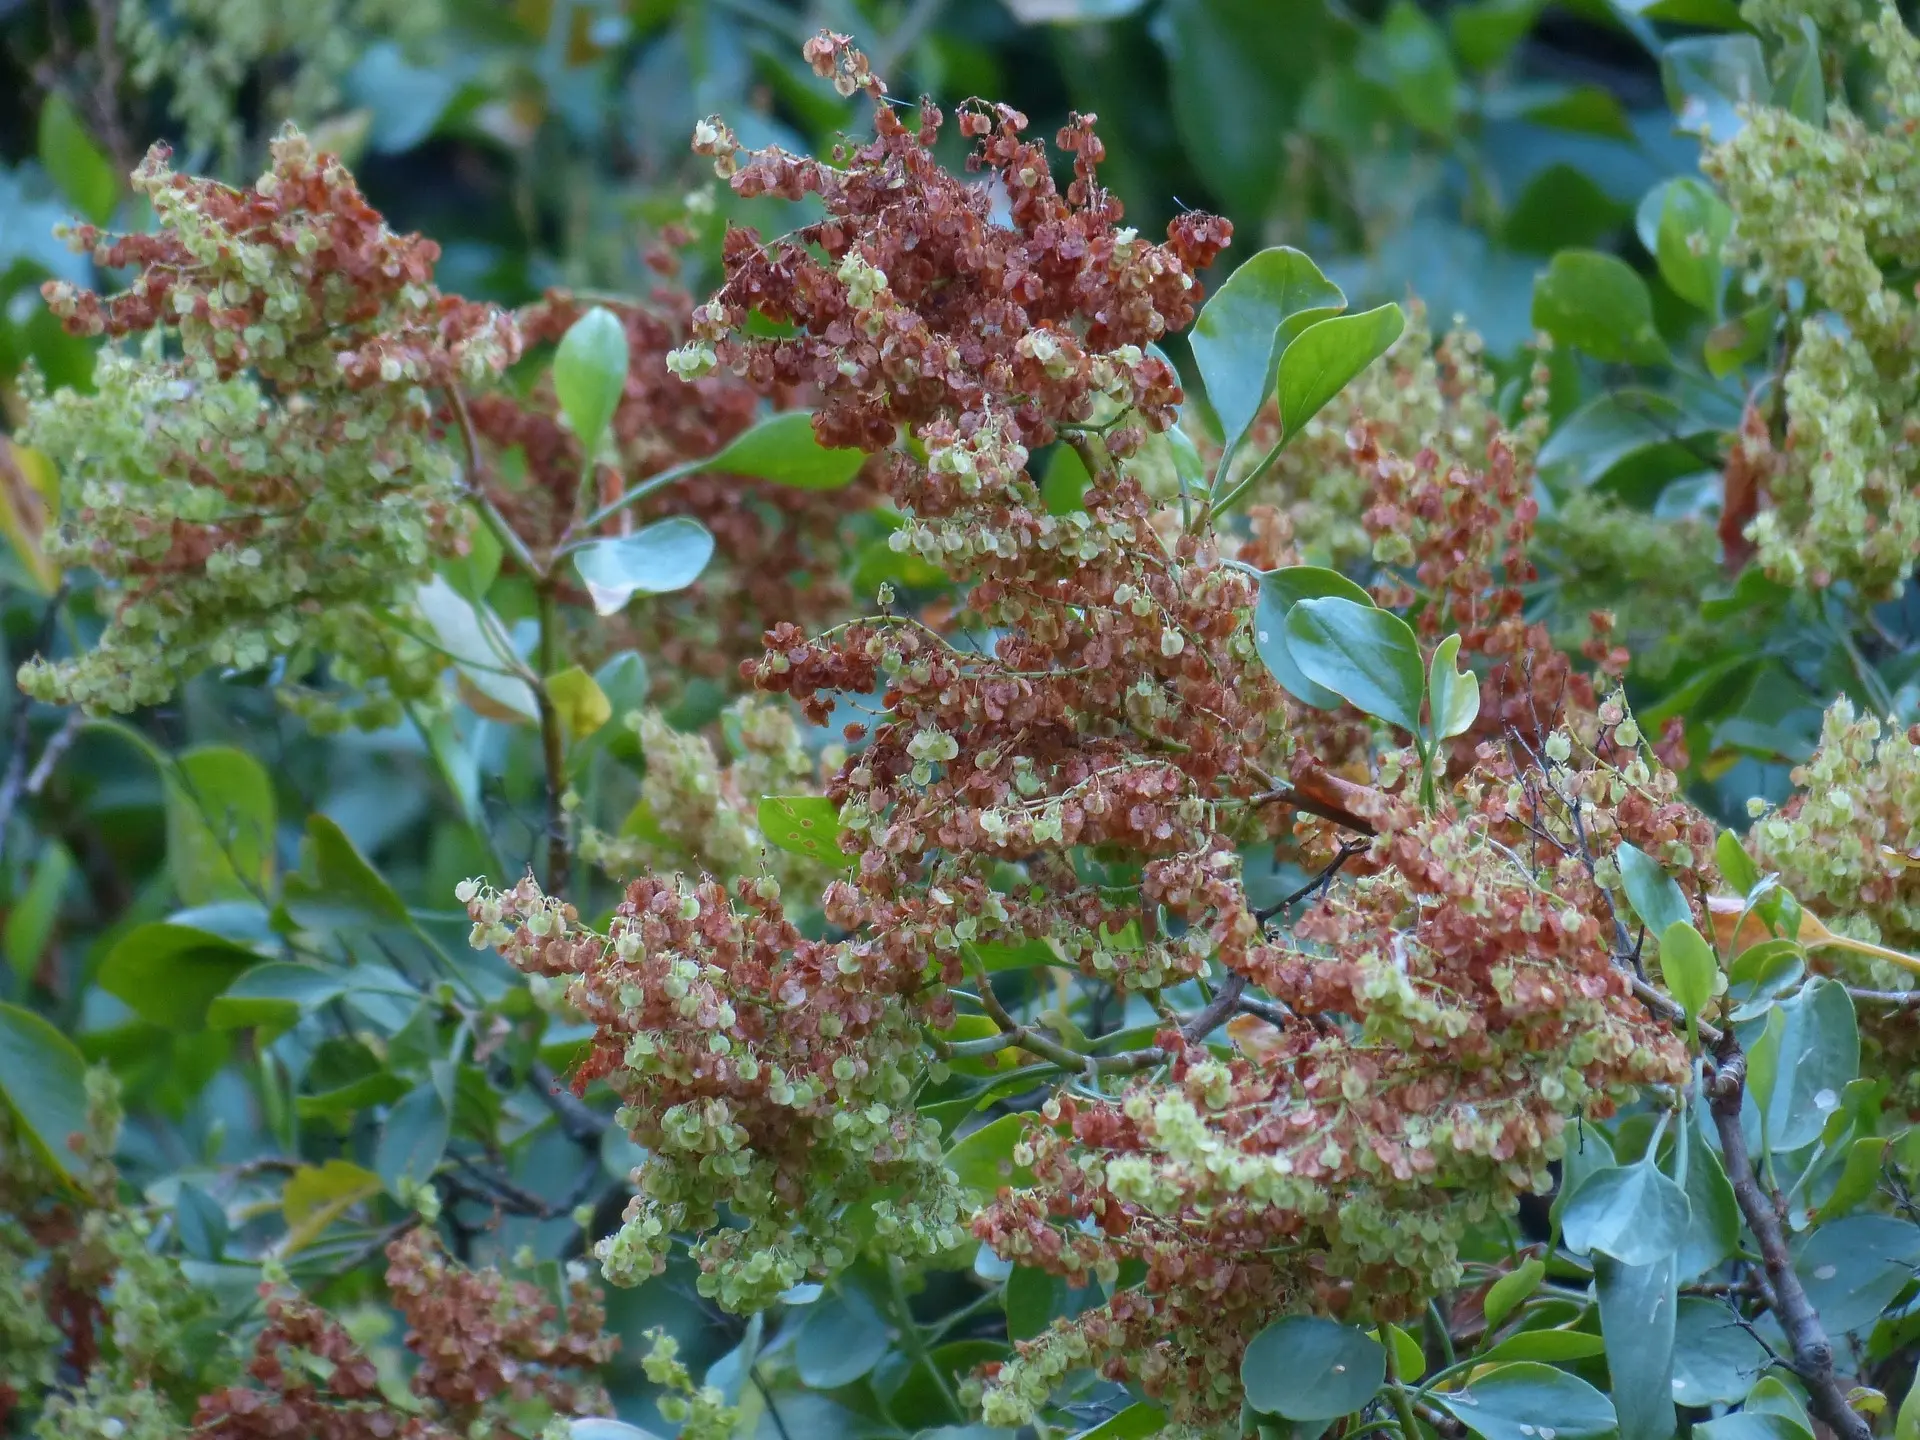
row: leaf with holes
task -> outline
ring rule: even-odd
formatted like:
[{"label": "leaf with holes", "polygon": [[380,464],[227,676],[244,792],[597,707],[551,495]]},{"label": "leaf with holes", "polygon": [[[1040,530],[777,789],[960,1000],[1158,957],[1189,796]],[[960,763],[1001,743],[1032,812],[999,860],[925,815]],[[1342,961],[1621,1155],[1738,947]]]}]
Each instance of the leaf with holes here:
[{"label": "leaf with holes", "polygon": [[767,842],[789,852],[819,859],[845,859],[837,844],[840,829],[838,808],[825,798],[817,796],[762,796],[757,813],[757,825]]}]

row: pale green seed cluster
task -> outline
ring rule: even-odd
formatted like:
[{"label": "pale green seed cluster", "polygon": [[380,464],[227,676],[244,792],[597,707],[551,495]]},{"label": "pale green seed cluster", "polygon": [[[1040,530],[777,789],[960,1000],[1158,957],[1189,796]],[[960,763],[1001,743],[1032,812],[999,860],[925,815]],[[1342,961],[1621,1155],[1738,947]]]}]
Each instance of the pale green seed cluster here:
[{"label": "pale green seed cluster", "polygon": [[648,1380],[668,1391],[655,1404],[663,1418],[681,1427],[678,1440],[732,1440],[741,1419],[739,1409],[727,1404],[722,1390],[710,1384],[695,1385],[686,1366],[678,1357],[678,1341],[659,1328],[648,1331],[649,1348],[641,1361]]},{"label": "pale green seed cluster", "polygon": [[119,42],[129,60],[129,79],[142,90],[164,89],[172,115],[182,126],[189,151],[216,157],[226,168],[238,164],[246,128],[239,112],[241,91],[256,77],[265,83],[260,106],[270,125],[286,119],[309,124],[328,118],[342,102],[342,81],[377,39],[416,42],[439,31],[445,25],[441,0],[125,0],[119,9]]},{"label": "pale green seed cluster", "polygon": [[[1792,774],[1801,791],[1788,805],[1756,819],[1748,842],[1762,867],[1779,872],[1783,885],[1836,929],[1902,949],[1920,948],[1920,750],[1911,731],[1883,727],[1873,716],[1857,716],[1850,701],[1842,697],[1826,713],[1819,746],[1811,759]],[[1901,966],[1857,955],[1834,951],[1834,962],[1856,969],[1862,981],[1879,990],[1911,989],[1917,977]]]},{"label": "pale green seed cluster", "polygon": [[1770,456],[1765,481],[1770,503],[1748,530],[1768,573],[1785,584],[1815,588],[1848,581],[1874,599],[1899,593],[1920,546],[1920,433],[1911,416],[1911,397],[1920,381],[1920,349],[1912,342],[1918,312],[1912,294],[1888,276],[1920,263],[1920,214],[1910,201],[1920,180],[1920,45],[1890,5],[1861,27],[1853,4],[1768,2],[1755,8],[1754,21],[1785,30],[1802,13],[1821,25],[1828,45],[1864,44],[1883,75],[1877,118],[1871,122],[1831,96],[1824,129],[1778,107],[1755,107],[1739,134],[1709,152],[1703,165],[1721,184],[1735,217],[1733,245],[1783,303],[1793,283],[1806,290],[1784,385],[1787,444]]},{"label": "pale green seed cluster", "polygon": [[[487,312],[451,353],[433,350],[439,296],[422,283],[377,292],[332,249],[336,216],[288,207],[267,243],[234,232],[230,193],[198,182],[175,186],[166,167],[151,159],[136,178],[192,271],[140,345],[101,352],[92,393],[47,392],[30,381],[25,441],[50,455],[62,475],[62,523],[46,547],[64,565],[90,567],[109,581],[106,629],[91,652],[52,663],[36,658],[20,670],[20,686],[36,699],[119,713],[165,700],[182,679],[210,668],[250,672],[282,659],[296,682],[323,655],[335,656],[334,678],[363,692],[352,718],[369,729],[396,722],[405,702],[432,696],[438,663],[425,647],[382,621],[407,608],[414,587],[455,543],[461,488],[455,455],[433,434],[431,401],[422,381],[447,368],[472,383],[487,380],[512,360],[518,342],[503,317]],[[346,204],[351,179],[319,164],[303,138],[290,132],[274,144],[274,167],[255,189],[263,197],[320,180]],[[207,314],[257,304],[260,317],[239,331],[209,324]],[[49,294],[55,310],[89,321],[91,299],[69,289]],[[327,699],[294,691],[295,705],[322,723],[339,723]]]}]

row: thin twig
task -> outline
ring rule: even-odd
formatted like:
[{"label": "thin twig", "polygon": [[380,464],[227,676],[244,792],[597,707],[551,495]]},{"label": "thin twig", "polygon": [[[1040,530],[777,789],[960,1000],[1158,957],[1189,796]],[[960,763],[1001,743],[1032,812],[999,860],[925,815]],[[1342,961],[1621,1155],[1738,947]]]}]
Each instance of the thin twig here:
[{"label": "thin twig", "polygon": [[535,1060],[529,1068],[528,1081],[536,1094],[555,1116],[563,1133],[579,1147],[597,1152],[602,1135],[610,1126],[610,1120],[589,1106],[572,1092],[544,1062]]},{"label": "thin twig", "polygon": [[1712,1110],[1725,1168],[1741,1211],[1759,1247],[1771,1293],[1771,1307],[1792,1348],[1792,1366],[1807,1387],[1814,1413],[1841,1440],[1871,1440],[1869,1424],[1847,1403],[1847,1393],[1835,1375],[1833,1346],[1794,1268],[1782,1229],[1780,1214],[1757,1178],[1740,1121],[1747,1070],[1746,1056],[1730,1030],[1714,1043],[1714,1070],[1710,1083]]}]

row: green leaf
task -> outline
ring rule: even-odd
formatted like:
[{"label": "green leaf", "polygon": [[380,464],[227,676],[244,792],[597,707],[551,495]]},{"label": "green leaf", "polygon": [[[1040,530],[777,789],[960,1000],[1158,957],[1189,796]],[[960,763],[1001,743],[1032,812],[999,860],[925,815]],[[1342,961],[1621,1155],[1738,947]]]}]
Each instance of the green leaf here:
[{"label": "green leaf", "polygon": [[1768,301],[1749,308],[1714,328],[1703,342],[1703,356],[1712,377],[1720,379],[1759,359],[1766,353],[1776,325],[1781,319],[1781,308],[1776,302]]},{"label": "green leaf", "polygon": [[820,491],[842,488],[851,482],[868,457],[861,450],[823,447],[816,438],[810,413],[790,410],[757,423],[732,441],[705,466],[712,471],[761,479],[795,489]]},{"label": "green leaf", "polygon": [[661,1440],[657,1433],[622,1421],[601,1417],[578,1417],[564,1421],[568,1431],[569,1440]]},{"label": "green leaf", "polygon": [[1764,1015],[1779,998],[1795,990],[1805,974],[1805,951],[1796,941],[1775,937],[1750,946],[1734,959],[1728,970],[1730,997],[1736,1005],[1731,1018],[1737,1023]]},{"label": "green leaf", "polygon": [[1650,296],[1642,279],[1622,259],[1592,250],[1566,250],[1555,256],[1547,271],[1535,280],[1531,322],[1557,339],[1606,362],[1658,363],[1667,358],[1666,348],[1654,326]]},{"label": "green leaf", "polygon": [[348,986],[343,973],[303,964],[271,962],[249,968],[208,1005],[205,1022],[213,1029],[261,1028],[278,1031],[296,1024],[302,1014],[340,996]]},{"label": "green leaf", "polygon": [[[1691,1209],[1688,1231],[1677,1258],[1677,1277],[1684,1282],[1708,1271],[1730,1257],[1738,1247],[1742,1221],[1737,1201],[1718,1152],[1705,1140],[1704,1117],[1696,1106],[1685,1123],[1694,1125],[1685,1185]],[[1670,1152],[1675,1140],[1670,1136],[1662,1153]]]},{"label": "green leaf", "polygon": [[1550,1205],[1550,1217],[1557,1231],[1563,1226],[1565,1211],[1571,1197],[1589,1176],[1616,1163],[1612,1147],[1596,1126],[1580,1122],[1563,1160],[1563,1173],[1560,1187]]},{"label": "green leaf", "polygon": [[1808,1427],[1792,1417],[1776,1413],[1760,1413],[1742,1411],[1693,1425],[1690,1432],[1690,1440],[1814,1440]]},{"label": "green leaf", "polygon": [[1596,1357],[1606,1352],[1603,1336],[1577,1330],[1548,1328],[1531,1330],[1521,1330],[1501,1341],[1477,1358],[1484,1363],[1522,1361],[1557,1363]]},{"label": "green leaf", "polygon": [[1677,295],[1705,312],[1717,314],[1721,287],[1722,251],[1732,228],[1732,211],[1709,186],[1692,176],[1674,177],[1663,184],[1655,250],[1660,273]]},{"label": "green leaf", "polygon": [[577,665],[546,678],[544,687],[568,735],[576,740],[591,735],[611,719],[613,711],[611,702],[593,676]]},{"label": "green leaf", "polygon": [[1718,960],[1713,949],[1688,920],[1671,922],[1662,935],[1660,945],[1660,967],[1662,979],[1671,995],[1684,1009],[1690,1021],[1696,1019],[1714,995],[1719,974]]},{"label": "green leaf", "polygon": [[1057,966],[1063,963],[1060,955],[1048,941],[1040,939],[1030,939],[1014,944],[991,942],[977,942],[962,945],[963,951],[976,960],[984,970],[990,973],[1047,966]]},{"label": "green leaf", "polygon": [[1658,483],[1700,467],[1694,443],[1717,432],[1711,417],[1693,412],[1667,396],[1639,388],[1631,387],[1599,396],[1574,413],[1556,429],[1540,453],[1541,471],[1562,486],[1595,486],[1611,492],[1630,490],[1646,474]]},{"label": "green leaf", "polygon": [[1456,666],[1461,637],[1456,633],[1443,640],[1436,648],[1430,661],[1428,690],[1430,722],[1434,741],[1445,740],[1465,733],[1478,717],[1480,700],[1478,677],[1472,672]]},{"label": "green leaf", "polygon": [[50,91],[40,110],[38,130],[38,153],[42,164],[68,202],[86,220],[103,227],[111,220],[120,194],[121,177],[85,131],[69,101],[59,91]]},{"label": "green leaf", "polygon": [[1158,1406],[1142,1401],[1131,1405],[1092,1428],[1076,1433],[1070,1440],[1146,1440],[1161,1433],[1165,1425],[1165,1414]]},{"label": "green leaf", "polygon": [[1802,14],[1796,17],[1800,34],[1788,40],[1779,57],[1779,75],[1774,87],[1772,104],[1786,110],[1815,129],[1825,131],[1827,109],[1820,34],[1810,16]]},{"label": "green leaf", "polygon": [[44,840],[26,887],[8,911],[0,940],[9,967],[15,976],[21,993],[32,982],[54,933],[69,884],[77,871],[70,851],[57,840]]},{"label": "green leaf", "polygon": [[1629,903],[1634,913],[1653,936],[1662,936],[1675,923],[1691,923],[1692,912],[1678,883],[1651,857],[1629,842],[1622,841],[1617,848],[1615,856]]},{"label": "green leaf", "polygon": [[1838,1218],[1872,1197],[1878,1188],[1890,1142],[1887,1136],[1860,1136],[1847,1145],[1841,1172],[1826,1200],[1820,1205],[1817,1218],[1822,1223]]},{"label": "green leaf", "polygon": [[487,524],[474,523],[469,533],[467,554],[441,561],[440,572],[461,597],[475,604],[483,602],[488,591],[498,576],[503,557],[501,544]]},{"label": "green leaf", "polygon": [[437,575],[415,591],[415,602],[438,644],[458,670],[463,681],[508,717],[530,724],[537,724],[539,711],[533,687],[515,671],[516,654],[503,624],[490,608],[467,601],[441,576]]},{"label": "green leaf", "polygon": [[1601,1440],[1616,1430],[1615,1411],[1607,1397],[1579,1378],[1539,1362],[1505,1363],[1481,1374],[1461,1391],[1430,1391],[1430,1398],[1483,1440],[1537,1440],[1540,1423],[1550,1423],[1558,1440]]},{"label": "green leaf", "polygon": [[1794,1268],[1828,1335],[1837,1341],[1842,1335],[1870,1328],[1911,1279],[1920,1260],[1920,1226],[1886,1215],[1866,1214],[1847,1217],[1818,1227],[1807,1236],[1794,1259]]},{"label": "green leaf", "polygon": [[1750,33],[1678,39],[1663,46],[1660,59],[1665,95],[1682,129],[1695,133],[1718,145],[1731,139],[1744,125],[1738,110],[1745,106],[1766,104],[1770,100],[1772,89],[1759,39]]},{"label": "green leaf", "polygon": [[1859,1038],[1852,1002],[1843,985],[1816,975],[1796,995],[1775,1003],[1762,1037],[1749,1048],[1748,1089],[1759,1109],[1769,1149],[1776,1154],[1794,1151],[1818,1138],[1828,1115],[1838,1107],[1844,1088],[1859,1075]]},{"label": "green leaf", "polygon": [[451,1134],[451,1117],[446,1099],[435,1085],[421,1085],[390,1109],[375,1149],[373,1168],[390,1194],[400,1198],[403,1180],[417,1186],[426,1183],[439,1164]]},{"label": "green leaf", "polygon": [[757,809],[757,826],[767,842],[782,850],[815,858],[832,858],[839,854],[838,838],[840,831],[838,806],[821,796],[762,796]]},{"label": "green leaf", "polygon": [[1453,135],[1459,108],[1459,78],[1444,33],[1414,0],[1395,0],[1360,55],[1361,72],[1385,84],[1411,123],[1442,139]]},{"label": "green leaf", "polygon": [[387,926],[403,929],[410,922],[406,905],[333,819],[321,813],[309,817],[303,842],[301,870],[286,877],[281,903],[295,923],[305,929],[326,931]]},{"label": "green leaf", "polygon": [[1362,711],[1392,723],[1410,734],[1419,734],[1419,717],[1425,682],[1418,644],[1410,627],[1395,614],[1337,596],[1300,600],[1288,615],[1285,628],[1287,651],[1306,678],[1337,694]]},{"label": "green leaf", "polygon": [[168,862],[180,900],[190,905],[255,896],[270,886],[275,866],[276,807],[271,781],[258,759],[234,747],[210,746],[186,751],[167,772],[165,787]]},{"label": "green leaf", "polygon": [[1617,1415],[1620,1440],[1671,1440],[1678,1426],[1673,1389],[1677,1288],[1675,1256],[1668,1254],[1646,1265],[1624,1265],[1603,1255],[1595,1256],[1594,1267],[1600,1320]]},{"label": "green leaf", "polygon": [[1286,642],[1286,618],[1294,606],[1303,599],[1337,596],[1365,606],[1373,604],[1367,591],[1336,570],[1312,566],[1293,566],[1262,573],[1253,622],[1257,650],[1270,672],[1295,699],[1315,708],[1331,709],[1342,703],[1340,695],[1310,681],[1294,662]]},{"label": "green leaf", "polygon": [[574,553],[574,566],[589,593],[596,613],[604,617],[619,614],[636,594],[655,595],[681,590],[697,580],[713,555],[714,537],[699,522],[680,515],[650,524],[630,536],[590,541]]},{"label": "green leaf", "polygon": [[1672,1399],[1682,1406],[1703,1408],[1717,1404],[1730,1404],[1741,1400],[1772,1361],[1767,1350],[1726,1303],[1701,1297],[1685,1297],[1678,1302]]},{"label": "green leaf", "polygon": [[1545,4],[1545,0],[1474,0],[1448,8],[1447,18],[1455,50],[1468,65],[1476,69],[1490,69],[1500,64],[1527,35]]},{"label": "green leaf", "polygon": [[1289,1316],[1266,1327],[1249,1343],[1240,1368],[1247,1401],[1261,1412],[1295,1420],[1332,1420],[1364,1408],[1385,1381],[1386,1349],[1365,1331],[1318,1316]]},{"label": "green leaf", "polygon": [[1339,392],[1390,348],[1404,330],[1404,316],[1398,304],[1389,304],[1364,312],[1321,320],[1307,327],[1286,349],[1279,362],[1277,380],[1284,439],[1290,439]]},{"label": "green leaf", "polygon": [[103,989],[126,1002],[142,1018],[169,1030],[194,1031],[204,1027],[210,1006],[243,972],[261,963],[261,955],[221,935],[179,924],[151,923],[131,929],[116,942],[101,965],[96,979]]},{"label": "green leaf", "polygon": [[1715,853],[1717,864],[1723,878],[1735,893],[1743,897],[1749,895],[1760,880],[1759,870],[1736,834],[1730,830],[1721,832],[1716,840]]},{"label": "green leaf", "polygon": [[1647,1266],[1678,1251],[1685,1237],[1692,1212],[1686,1192],[1648,1160],[1630,1165],[1601,1168],[1586,1176],[1569,1197],[1561,1218],[1567,1248],[1581,1255],[1595,1250],[1630,1266]]},{"label": "green leaf", "polygon": [[1309,326],[1345,309],[1346,298],[1304,253],[1288,246],[1261,250],[1234,271],[1206,303],[1195,322],[1190,337],[1193,355],[1221,428],[1226,455],[1232,456],[1267,397],[1273,393],[1281,357],[1296,336]]},{"label": "green leaf", "polygon": [[1916,1376],[1909,1386],[1896,1415],[1895,1440],[1920,1440],[1920,1372],[1916,1372]]},{"label": "green leaf", "polygon": [[175,1222],[183,1247],[191,1257],[211,1262],[220,1260],[230,1232],[228,1218],[223,1208],[198,1186],[182,1181],[179,1186],[175,1204]]},{"label": "green leaf", "polygon": [[604,307],[596,306],[575,320],[561,340],[553,359],[552,375],[556,399],[590,461],[597,453],[603,436],[620,402],[629,370],[629,349],[625,329],[617,317]]},{"label": "green leaf", "polygon": [[945,1162],[963,1187],[992,1197],[1003,1186],[1023,1187],[1032,1183],[1031,1170],[1014,1165],[1013,1150],[1027,1133],[1028,1118],[1019,1114],[1008,1114],[997,1118],[962,1138],[946,1153]]},{"label": "green leaf", "polygon": [[1004,1301],[1008,1338],[1014,1341],[1029,1340],[1040,1334],[1060,1312],[1066,1291],[1065,1280],[1035,1267],[1017,1266],[1007,1280]]},{"label": "green leaf", "polygon": [[89,1110],[85,1083],[86,1063],[78,1049],[48,1021],[23,1008],[0,1001],[0,1100],[11,1110],[19,1130],[53,1169],[77,1180],[84,1176],[84,1160],[74,1142],[87,1135]]},{"label": "green leaf", "polygon": [[892,1338],[887,1324],[864,1293],[850,1285],[810,1306],[794,1343],[793,1358],[800,1379],[814,1390],[833,1390],[853,1383],[869,1373],[891,1348]]},{"label": "green leaf", "polygon": [[1396,1377],[1402,1384],[1418,1381],[1426,1371],[1426,1359],[1421,1343],[1399,1325],[1390,1323],[1385,1326],[1385,1335],[1376,1327],[1373,1337],[1383,1344],[1391,1343]]},{"label": "green leaf", "polygon": [[1539,1258],[1529,1258],[1516,1268],[1501,1276],[1489,1289],[1483,1302],[1483,1310],[1489,1330],[1495,1329],[1515,1308],[1535,1292],[1544,1278],[1546,1265]]}]

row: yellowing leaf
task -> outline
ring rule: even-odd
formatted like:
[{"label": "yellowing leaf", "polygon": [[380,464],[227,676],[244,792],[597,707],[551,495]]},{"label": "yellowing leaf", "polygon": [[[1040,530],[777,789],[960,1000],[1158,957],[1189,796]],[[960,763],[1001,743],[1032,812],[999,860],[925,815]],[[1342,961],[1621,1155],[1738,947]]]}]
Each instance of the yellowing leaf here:
[{"label": "yellowing leaf", "polygon": [[0,530],[17,556],[29,581],[43,594],[51,594],[58,585],[60,570],[43,551],[43,538],[58,514],[58,478],[51,461],[42,452],[18,445],[0,435]]},{"label": "yellowing leaf", "polygon": [[611,703],[594,678],[578,665],[547,678],[544,683],[547,693],[568,733],[576,739],[593,734],[613,716]]},{"label": "yellowing leaf", "polygon": [[380,1193],[383,1187],[379,1176],[349,1162],[333,1159],[320,1166],[302,1166],[290,1176],[283,1190],[282,1210],[289,1228],[277,1251],[282,1257],[290,1255],[310,1244],[351,1207]]}]

